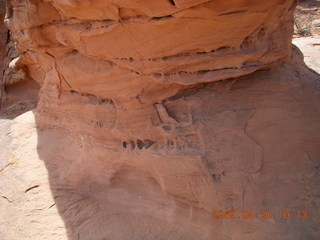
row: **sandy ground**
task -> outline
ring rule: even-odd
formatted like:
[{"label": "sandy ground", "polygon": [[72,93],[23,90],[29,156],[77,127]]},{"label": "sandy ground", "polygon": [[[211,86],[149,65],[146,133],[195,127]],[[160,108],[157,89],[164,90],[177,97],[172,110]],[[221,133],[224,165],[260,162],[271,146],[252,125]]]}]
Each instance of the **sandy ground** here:
[{"label": "sandy ground", "polygon": [[293,39],[293,43],[300,48],[300,49],[303,53],[305,62],[308,67],[320,73],[320,37],[307,37],[305,38],[297,38]]},{"label": "sandy ground", "polygon": [[58,239],[60,240],[67,239],[63,221],[57,211],[50,189],[48,179],[48,174],[44,164],[37,155],[37,132],[35,127],[33,111],[30,111],[12,120],[8,119],[0,119],[0,206],[0,240],[29,239],[44,239]]}]

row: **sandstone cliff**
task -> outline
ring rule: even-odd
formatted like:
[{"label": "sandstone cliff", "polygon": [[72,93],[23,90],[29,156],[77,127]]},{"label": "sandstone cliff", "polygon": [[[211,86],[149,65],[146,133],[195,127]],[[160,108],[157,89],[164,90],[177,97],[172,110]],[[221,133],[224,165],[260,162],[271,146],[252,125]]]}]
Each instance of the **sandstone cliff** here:
[{"label": "sandstone cliff", "polygon": [[[41,87],[38,106],[34,116],[29,113],[25,124],[31,129],[22,142],[16,142],[8,154],[8,164],[37,169],[38,177],[16,170],[15,175],[22,180],[16,191],[25,191],[24,201],[17,199],[14,191],[2,191],[6,204],[3,208],[1,223],[8,224],[8,229],[0,231],[4,239],[51,239],[54,235],[61,239],[184,239],[317,239],[319,235],[319,160],[320,125],[319,76],[305,67],[300,51],[295,48],[291,51],[291,38],[293,31],[293,12],[297,1],[285,0],[256,1],[252,0],[172,0],[168,1],[112,0],[54,0],[48,1],[30,0],[20,1],[12,0],[13,13],[8,24],[29,78],[37,82]],[[269,219],[211,219],[213,210],[255,211],[270,210],[275,215]],[[17,235],[14,223],[17,209],[23,209],[20,214],[32,224]],[[279,210],[293,212],[308,211],[308,219],[279,219]],[[27,203],[35,209],[32,200],[39,192],[46,200],[36,216],[23,204]],[[26,188],[25,180],[34,183]],[[46,231],[39,227],[47,222]],[[25,155],[16,152],[23,148]],[[36,223],[40,215],[41,225]],[[63,229],[58,214],[63,220]],[[15,133],[9,134],[16,140]]]}]

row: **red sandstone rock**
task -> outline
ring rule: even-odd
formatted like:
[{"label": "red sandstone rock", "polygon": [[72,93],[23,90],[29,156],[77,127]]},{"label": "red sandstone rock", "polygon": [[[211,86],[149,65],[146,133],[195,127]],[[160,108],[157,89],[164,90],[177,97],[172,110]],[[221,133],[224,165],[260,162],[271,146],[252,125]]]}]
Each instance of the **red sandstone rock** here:
[{"label": "red sandstone rock", "polygon": [[39,89],[39,85],[34,81],[28,77],[27,68],[28,67],[23,64],[21,55],[15,47],[15,43],[10,38],[10,33],[4,23],[9,23],[12,16],[12,8],[9,3],[11,2],[7,0],[7,8],[4,1],[0,1],[0,19],[2,19],[2,24],[0,24],[0,95],[0,107],[1,115],[4,115],[12,117],[16,116],[35,107],[37,101],[37,97]]},{"label": "red sandstone rock", "polygon": [[[3,22],[1,22],[0,25],[0,80],[0,100],[1,98],[2,100],[3,92],[3,84],[2,80],[4,68],[2,67],[4,66],[5,52],[7,41],[8,30],[5,26]],[[4,19],[6,11],[6,7],[4,2],[2,1],[0,1],[0,19]],[[1,107],[1,103],[0,104]],[[0,101],[1,102],[1,100]]]},{"label": "red sandstone rock", "polygon": [[[52,74],[59,73],[62,91],[73,89],[103,98],[111,98],[118,106],[127,105],[136,108],[141,108],[141,102],[150,105],[176,94],[188,85],[210,82],[249,74],[259,69],[265,69],[286,58],[290,48],[290,37],[292,33],[292,13],[294,5],[292,1],[275,0],[264,3],[253,1],[224,1],[178,1],[174,3],[169,1],[148,1],[147,3],[139,1],[122,1],[118,2],[108,1],[54,1],[50,3],[39,1],[33,1],[24,6],[17,2],[13,5],[20,9],[9,24],[15,39],[19,39],[17,47],[24,52],[25,62],[29,67],[29,74],[41,84],[44,80],[44,75],[53,65]],[[96,68],[95,74],[91,73]]]},{"label": "red sandstone rock", "polygon": [[[17,174],[21,178],[31,179],[35,187],[49,184],[56,207],[65,225],[68,239],[184,239],[317,239],[319,235],[319,151],[320,133],[319,76],[305,67],[298,49],[291,54],[292,16],[296,1],[284,0],[256,1],[252,0],[222,1],[179,0],[169,1],[71,1],[53,0],[49,1],[12,1],[15,10],[9,25],[30,76],[42,86],[35,121],[38,135],[30,134],[30,139],[37,138],[37,150],[25,151],[42,175],[40,183],[26,174]],[[21,239],[52,239],[53,232],[63,240],[64,230],[52,220],[53,231],[45,234],[27,209],[20,213],[32,221],[31,228],[21,232]],[[270,210],[275,215],[270,219],[211,219],[213,210],[235,210],[241,217],[241,212]],[[286,210],[291,212],[308,211],[308,220],[297,219],[281,220],[278,213]],[[13,225],[15,220],[9,213],[24,205],[15,199],[3,214],[3,223]],[[49,183],[43,182],[43,168],[33,162],[34,158],[42,160],[47,168]],[[5,239],[15,238],[14,227],[1,231]],[[51,204],[43,207],[42,216],[58,217],[50,209]],[[23,143],[16,143],[19,148],[25,149]],[[8,199],[16,194],[8,192]]]}]

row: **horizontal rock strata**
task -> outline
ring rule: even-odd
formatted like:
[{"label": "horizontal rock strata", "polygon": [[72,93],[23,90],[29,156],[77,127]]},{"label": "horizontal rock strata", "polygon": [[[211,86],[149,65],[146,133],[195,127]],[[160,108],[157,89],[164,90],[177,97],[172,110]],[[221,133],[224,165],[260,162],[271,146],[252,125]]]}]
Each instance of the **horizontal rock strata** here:
[{"label": "horizontal rock strata", "polygon": [[[28,75],[41,85],[35,120],[37,127],[37,155],[45,164],[54,201],[67,229],[68,238],[86,240],[99,239],[220,239],[314,239],[318,237],[319,189],[319,100],[319,76],[305,68],[297,48],[291,54],[292,16],[296,1],[290,0],[257,1],[253,0],[154,0],[92,1],[54,0],[48,1],[27,0],[12,2],[13,14],[8,24],[18,48],[22,53],[21,62],[27,66]],[[276,215],[271,219],[232,220],[220,219],[216,221],[211,220],[213,210],[257,211],[270,210]],[[307,211],[311,214],[307,221],[292,219],[285,222],[277,215],[280,210]]]}]

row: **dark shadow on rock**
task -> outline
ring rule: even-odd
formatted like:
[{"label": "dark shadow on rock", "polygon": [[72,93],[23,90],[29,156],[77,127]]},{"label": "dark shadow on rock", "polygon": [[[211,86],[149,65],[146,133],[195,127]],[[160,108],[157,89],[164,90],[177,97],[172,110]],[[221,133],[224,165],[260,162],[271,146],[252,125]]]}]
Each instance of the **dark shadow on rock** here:
[{"label": "dark shadow on rock", "polygon": [[12,119],[22,114],[35,108],[37,104],[38,95],[39,91],[39,85],[35,81],[31,80],[22,80],[14,84],[5,86],[3,94],[1,101],[0,118]]}]

